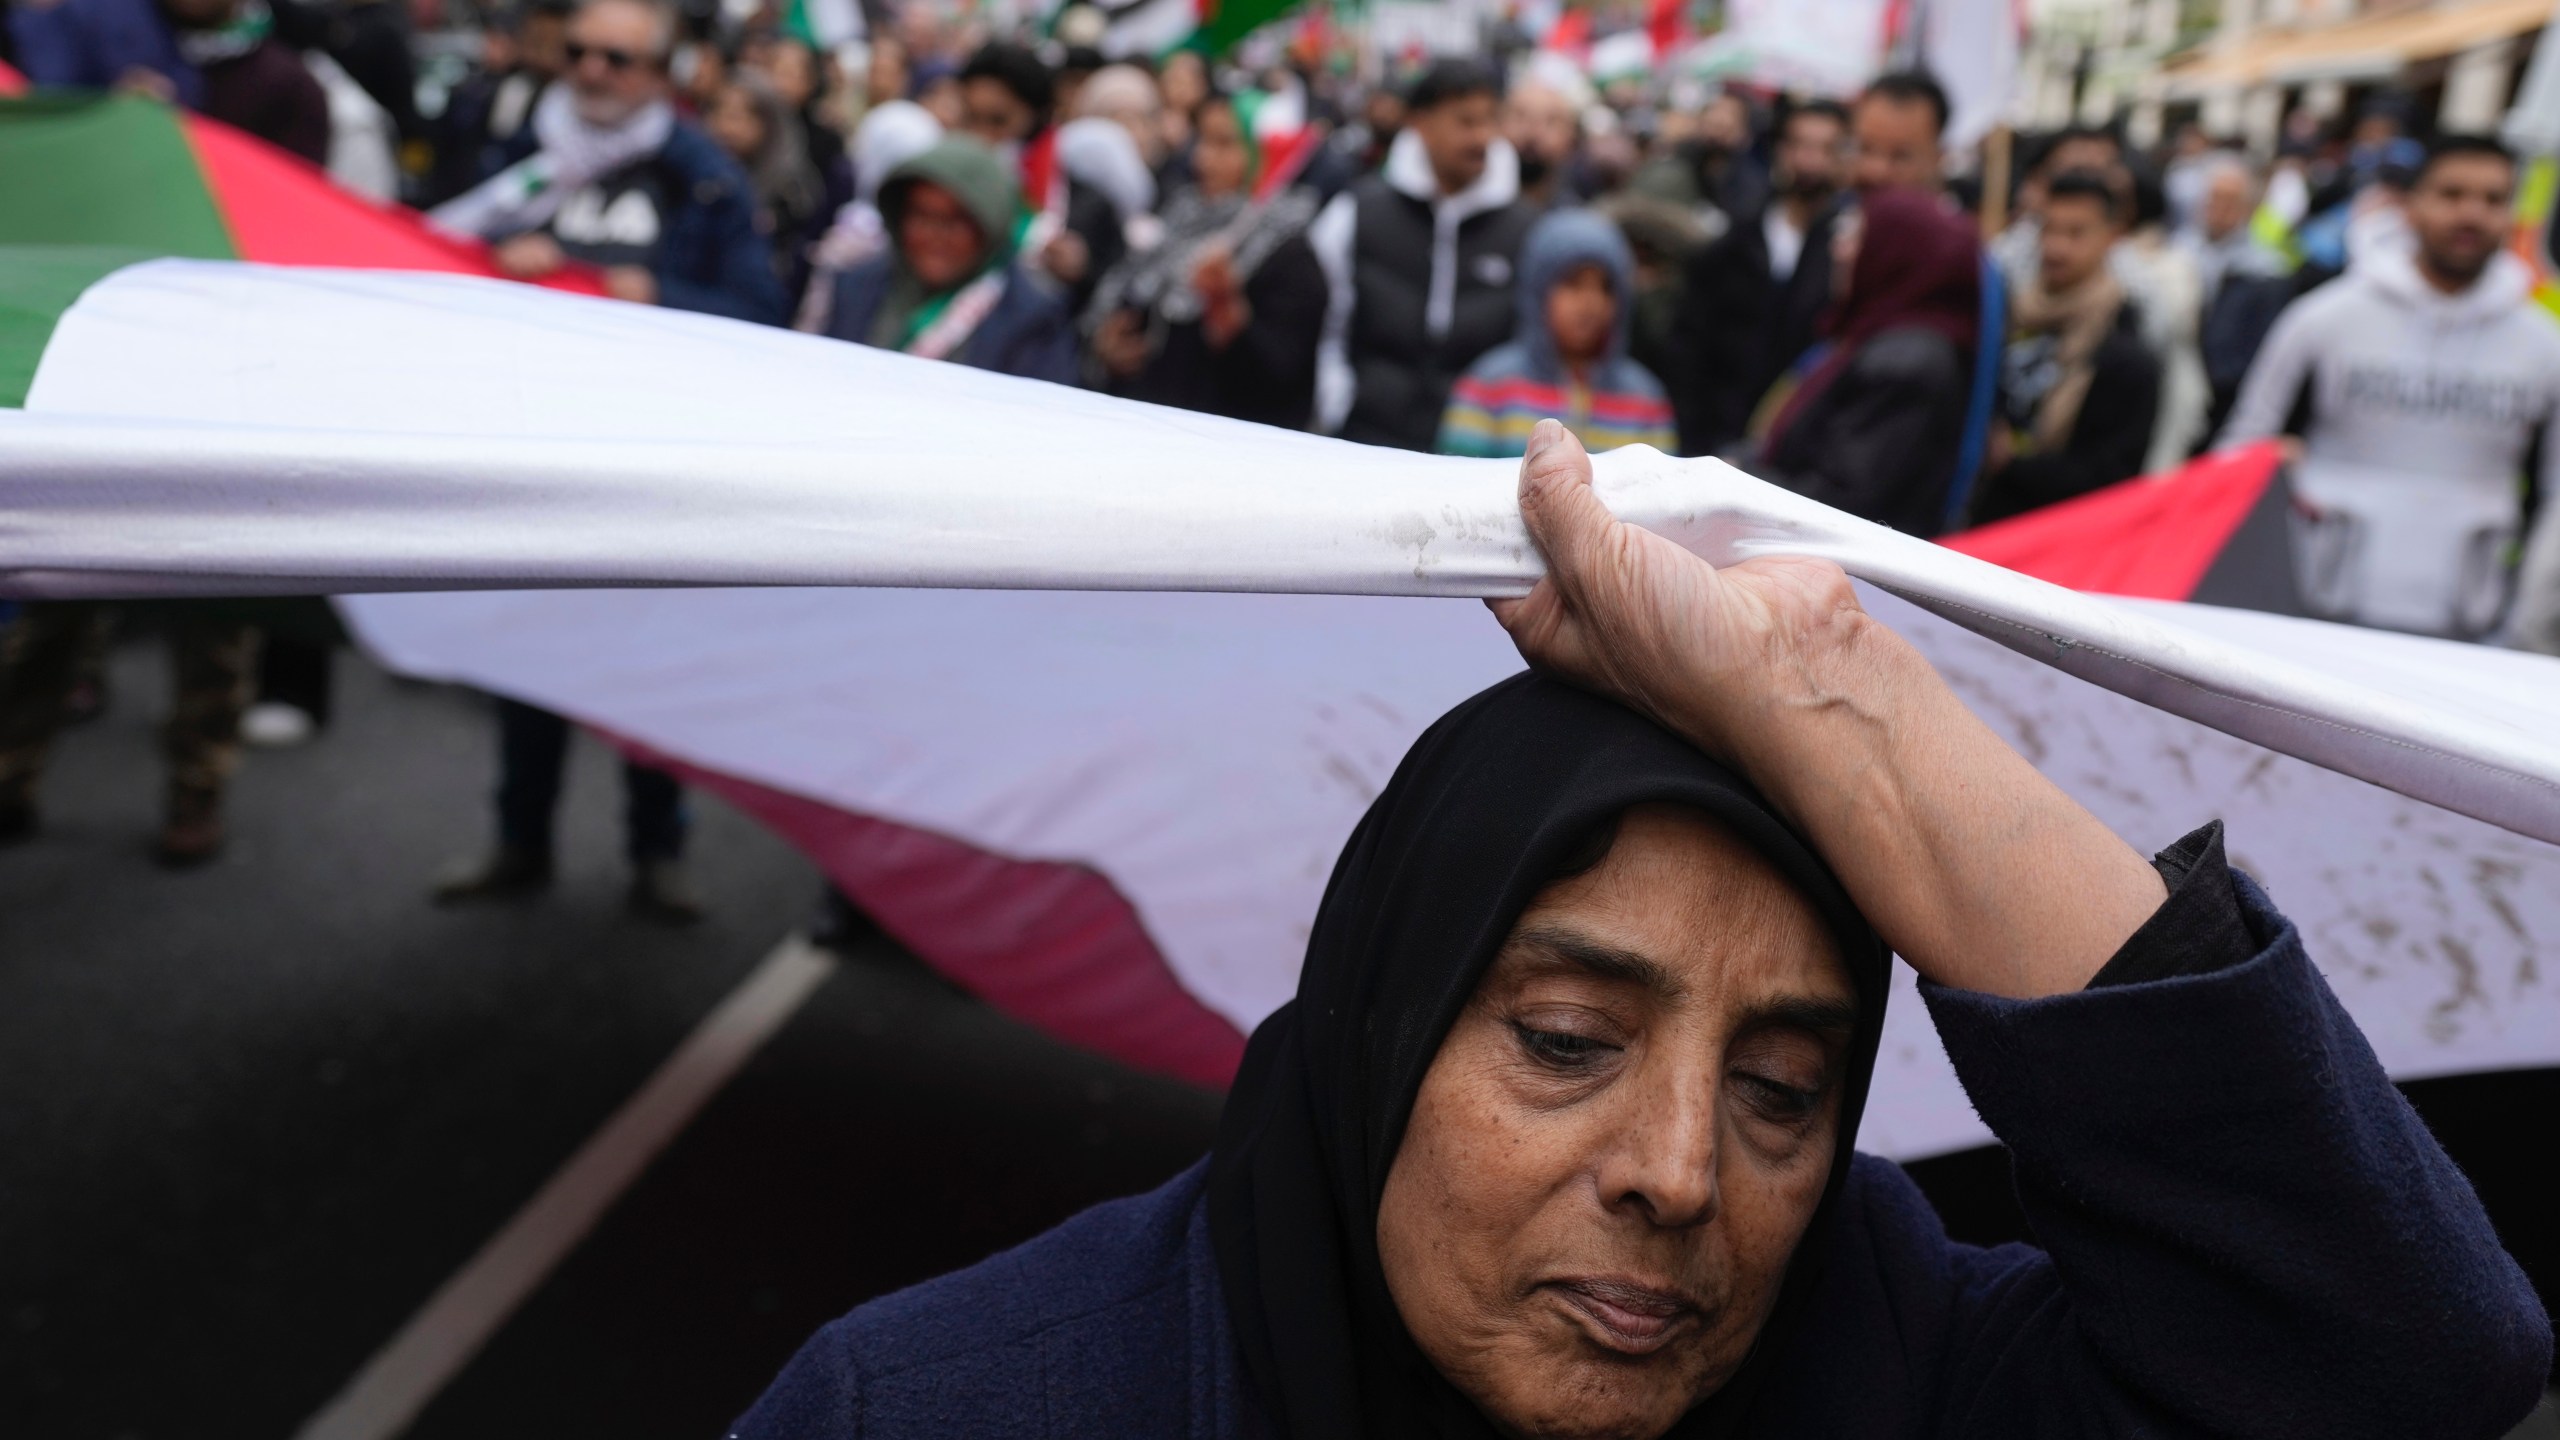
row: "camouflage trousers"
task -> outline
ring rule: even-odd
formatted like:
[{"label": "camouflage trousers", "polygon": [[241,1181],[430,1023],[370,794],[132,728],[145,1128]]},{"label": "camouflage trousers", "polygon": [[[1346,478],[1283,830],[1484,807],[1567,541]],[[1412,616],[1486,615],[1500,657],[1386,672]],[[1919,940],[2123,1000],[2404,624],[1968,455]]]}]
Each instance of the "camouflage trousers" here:
[{"label": "camouflage trousers", "polygon": [[[172,789],[218,793],[239,762],[238,724],[253,687],[258,646],[256,630],[218,611],[190,605],[165,606],[173,672],[173,702],[160,734]],[[65,704],[110,618],[110,606],[95,602],[29,603],[0,636],[0,796],[30,797],[64,716]]]}]

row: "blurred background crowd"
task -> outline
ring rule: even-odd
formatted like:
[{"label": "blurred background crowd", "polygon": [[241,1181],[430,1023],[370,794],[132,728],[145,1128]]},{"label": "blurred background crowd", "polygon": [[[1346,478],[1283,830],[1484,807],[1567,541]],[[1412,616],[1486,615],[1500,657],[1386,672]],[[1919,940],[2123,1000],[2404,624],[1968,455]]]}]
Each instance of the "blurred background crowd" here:
[{"label": "blurred background crowd", "polygon": [[[6,0],[9,61],[36,86],[141,91],[297,152],[353,192],[411,206],[521,280],[584,274],[609,295],[1368,443],[1477,456],[1517,455],[1537,418],[1559,416],[1589,443],[1712,455],[1850,512],[1924,537],[2025,514],[2232,444],[2282,437],[2295,461],[2295,571],[2310,613],[2422,633],[2560,645],[2525,553],[2560,384],[2560,332],[2537,297],[2548,252],[2516,212],[2528,165],[2484,128],[2502,113],[2524,24],[2508,23],[2497,77],[2307,84],[2218,109],[2115,83],[2071,25],[2025,26],[2009,4],[1748,6],[1607,0],[1590,6],[957,5],[915,0],[519,0]],[[241,743],[296,744],[328,719],[326,624],[173,624],[179,678],[163,858],[191,864],[221,847],[220,792]],[[97,706],[105,613],[59,604],[20,612],[0,672],[0,840],[36,832],[36,785],[52,733]],[[497,843],[436,882],[448,903],[546,885],[567,725],[512,701],[501,705]],[[680,922],[700,910],[681,867],[685,811],[676,782],[634,763],[626,773],[634,906]],[[2243,63],[2223,33],[2184,20],[2193,50],[2151,76]],[[1823,55],[1824,26],[1854,29],[1865,54]]]},{"label": "blurred background crowd", "polygon": [[[1753,475],[1898,530],[1936,538],[2113,493],[2168,496],[2217,465],[2283,466],[2240,529],[2261,535],[2251,607],[2560,655],[2560,525],[2549,521],[2560,348],[2550,226],[2559,168],[2560,58],[2539,53],[2555,0],[238,0],[0,0],[0,123],[89,109],[256,136],[312,190],[434,231],[471,269],[1378,446],[1502,458],[1552,415],[1589,443],[1728,457]],[[439,693],[352,654],[326,600],[0,604],[0,1081],[0,1230],[41,1239],[0,1255],[0,1434],[273,1434],[310,1410],[674,1047],[822,882],[715,786],[616,745],[614,779],[574,772],[572,722],[514,698]],[[887,960],[843,973],[455,1393],[414,1434],[714,1433],[824,1317],[1033,1234],[1096,1199],[1157,1183],[1208,1143],[1215,1097],[1047,1042]],[[2549,1068],[2412,1087],[2549,1297]],[[2019,1237],[2006,1158],[1976,1151],[1918,1167],[1959,1235]],[[810,938],[849,956],[881,935],[832,889]],[[0,145],[0,228],[43,182]],[[2533,955],[2497,886],[2527,884],[2486,858],[2470,879]],[[2415,922],[2480,1004],[2473,954]],[[872,685],[860,654],[807,655]]]}]

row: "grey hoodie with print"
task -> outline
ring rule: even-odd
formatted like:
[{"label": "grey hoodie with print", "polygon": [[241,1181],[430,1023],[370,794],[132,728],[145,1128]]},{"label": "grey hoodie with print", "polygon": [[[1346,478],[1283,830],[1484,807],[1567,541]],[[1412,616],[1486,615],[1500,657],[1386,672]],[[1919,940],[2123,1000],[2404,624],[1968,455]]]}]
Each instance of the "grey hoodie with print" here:
[{"label": "grey hoodie with print", "polygon": [[[2430,285],[2405,253],[2364,257],[2345,277],[2299,300],[2279,318],[2247,377],[2220,442],[2229,445],[2279,434],[2306,393],[2310,412],[2296,478],[2295,554],[2305,597],[2317,614],[2419,633],[2476,637],[2495,627],[2508,600],[2508,561],[2522,516],[2523,470],[2535,438],[2560,411],[2560,324],[2530,300],[2531,275],[2519,259],[2502,253],[2470,288],[2449,296]],[[2560,473],[2560,442],[2543,445],[2540,482],[2547,497]]]}]

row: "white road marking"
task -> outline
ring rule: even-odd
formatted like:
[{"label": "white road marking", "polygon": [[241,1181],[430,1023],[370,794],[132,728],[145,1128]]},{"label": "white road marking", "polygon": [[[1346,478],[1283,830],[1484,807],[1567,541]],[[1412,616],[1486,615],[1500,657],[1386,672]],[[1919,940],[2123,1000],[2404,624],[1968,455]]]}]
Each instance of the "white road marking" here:
[{"label": "white road marking", "polygon": [[585,1236],[618,1197],[837,966],[834,956],[796,935],[787,938],[699,1023],[670,1057],[481,1249],[296,1433],[296,1440],[387,1440],[401,1434]]}]

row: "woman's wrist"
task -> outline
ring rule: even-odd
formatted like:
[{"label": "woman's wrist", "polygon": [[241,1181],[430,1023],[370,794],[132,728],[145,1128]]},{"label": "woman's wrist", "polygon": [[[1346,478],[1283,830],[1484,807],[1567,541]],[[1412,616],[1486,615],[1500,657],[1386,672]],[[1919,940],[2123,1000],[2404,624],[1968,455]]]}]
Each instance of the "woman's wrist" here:
[{"label": "woman's wrist", "polygon": [[1914,665],[1930,680],[1936,678],[1915,650],[1851,601],[1801,629],[1782,633],[1774,627],[1716,648],[1741,660],[1691,678],[1672,724],[1708,751],[1730,760],[1770,798],[1881,744],[1899,696],[1910,692]]},{"label": "woman's wrist", "polygon": [[2021,998],[2080,989],[2159,905],[2166,891],[2152,866],[1981,723],[1912,646],[1866,614],[1836,564],[1771,556],[1716,570],[1662,537],[1625,526],[1592,493],[1588,456],[1560,424],[1540,421],[1522,469],[1521,512],[1551,571],[1528,596],[1494,605],[1527,659],[1639,709],[1740,771],[1819,851],[1880,935],[1927,977],[1947,985]]},{"label": "woman's wrist", "polygon": [[1887,941],[1925,976],[1947,985],[2022,998],[2080,989],[2160,902],[2165,890],[2147,862],[1974,717],[1909,642],[1862,612],[1844,610],[1782,648],[1716,719],[1720,749],[1819,850]]}]

